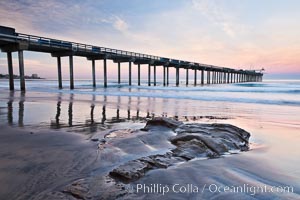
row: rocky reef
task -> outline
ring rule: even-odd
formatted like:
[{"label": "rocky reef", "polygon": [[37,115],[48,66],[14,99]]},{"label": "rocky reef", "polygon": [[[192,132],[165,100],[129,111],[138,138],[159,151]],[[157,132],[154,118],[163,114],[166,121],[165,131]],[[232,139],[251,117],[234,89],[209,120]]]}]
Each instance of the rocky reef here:
[{"label": "rocky reef", "polygon": [[[101,152],[112,147],[106,147],[111,141],[115,140],[119,141],[116,144],[128,146],[139,155],[139,151],[136,146],[131,146],[135,143],[130,144],[128,140],[146,140],[141,144],[145,145],[149,142],[160,143],[165,143],[161,140],[168,140],[170,149],[161,154],[152,154],[135,159],[131,159],[116,167],[101,175],[95,175],[77,180],[66,186],[57,194],[51,194],[49,199],[53,199],[53,195],[57,199],[131,199],[132,191],[130,188],[131,183],[143,177],[148,171],[158,169],[166,169],[171,166],[186,162],[193,159],[203,159],[218,158],[225,154],[235,153],[249,150],[249,142],[250,134],[244,130],[235,126],[227,124],[212,124],[190,123],[185,123],[168,118],[154,118],[146,123],[145,127],[139,130],[123,129],[125,130],[113,130],[105,135],[105,142],[98,138]],[[165,135],[160,138],[161,134]]]},{"label": "rocky reef", "polygon": [[247,151],[249,148],[249,140],[250,134],[244,130],[235,126],[227,124],[209,124],[191,123],[187,124],[167,118],[156,118],[147,122],[146,126],[141,130],[145,131],[149,131],[160,126],[166,127],[173,130],[177,135],[168,139],[175,147],[171,151],[161,155],[160,154],[152,155],[129,161],[112,170],[109,174],[113,178],[126,183],[136,180],[144,176],[147,171],[160,168],[167,168],[178,163],[188,161],[195,158],[217,158],[225,154],[238,152],[239,151]]}]

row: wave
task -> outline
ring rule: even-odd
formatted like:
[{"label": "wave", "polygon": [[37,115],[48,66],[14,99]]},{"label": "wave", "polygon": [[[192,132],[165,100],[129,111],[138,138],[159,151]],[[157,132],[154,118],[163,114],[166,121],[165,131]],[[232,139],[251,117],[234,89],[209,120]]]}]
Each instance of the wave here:
[{"label": "wave", "polygon": [[140,91],[136,92],[122,91],[111,91],[107,89],[101,91],[97,90],[72,90],[66,89],[62,90],[54,89],[49,89],[45,90],[45,89],[36,88],[35,92],[36,91],[43,92],[58,93],[60,92],[68,94],[80,94],[85,95],[108,96],[115,96],[138,97],[160,98],[175,99],[183,99],[192,100],[224,102],[241,103],[262,104],[277,105],[300,106],[300,99],[298,100],[271,99],[262,99],[253,97],[251,98],[247,97],[225,96],[210,96],[212,95],[207,96],[199,94],[189,95],[191,94],[181,94],[170,92],[172,93],[162,92],[158,93],[145,91],[147,92]]},{"label": "wave", "polygon": [[[128,84],[124,83],[122,84],[107,85],[109,86],[106,89],[112,88],[127,89],[141,90],[140,91],[144,90],[149,91],[158,91],[185,92],[224,92],[245,93],[272,93],[293,94],[300,94],[300,89],[288,88],[281,88],[275,87],[271,89],[271,88],[262,87],[254,89],[242,88],[231,86],[227,87],[222,85],[206,86],[195,86],[197,87],[192,86],[186,87],[188,86],[175,87],[177,86],[170,86],[166,87],[162,86],[151,86],[153,87],[145,86],[129,86]],[[90,89],[92,88],[92,84],[79,84],[81,85],[76,85],[76,89]],[[96,89],[104,89],[104,85],[97,85]]]},{"label": "wave", "polygon": [[[66,89],[58,90],[56,81],[31,81],[33,82],[28,82],[27,87],[29,91],[33,91],[57,93],[61,92],[64,93],[69,93],[91,95],[122,96],[143,97],[162,98],[185,99],[207,101],[220,101],[224,102],[247,103],[278,105],[300,106],[300,83],[291,82],[279,83],[274,82],[258,83],[240,83],[224,85],[209,85],[193,87],[195,86],[182,86],[178,87],[171,85],[167,87],[161,86],[128,86],[128,83],[121,83],[120,85],[116,82],[111,82],[108,84],[108,88],[104,88],[102,84],[97,84],[97,88],[93,89],[91,81],[79,81],[75,82],[75,90],[68,90],[68,81],[64,81],[63,84]],[[8,88],[7,83],[0,82],[0,88]]]}]

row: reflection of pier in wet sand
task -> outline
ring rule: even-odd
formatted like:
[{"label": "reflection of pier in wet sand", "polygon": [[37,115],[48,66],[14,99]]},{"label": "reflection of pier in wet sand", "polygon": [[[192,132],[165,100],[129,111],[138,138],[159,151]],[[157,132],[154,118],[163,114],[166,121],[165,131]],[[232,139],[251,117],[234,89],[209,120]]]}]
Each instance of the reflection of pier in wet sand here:
[{"label": "reflection of pier in wet sand", "polygon": [[[117,98],[117,105],[115,109],[110,109],[110,114],[115,113],[111,118],[107,118],[107,96],[103,96],[103,101],[100,105],[95,102],[96,98],[96,95],[92,95],[92,99],[89,112],[89,118],[85,119],[84,122],[78,122],[74,123],[73,114],[73,108],[74,94],[70,94],[70,97],[68,105],[68,123],[62,122],[66,120],[61,120],[62,108],[61,95],[58,96],[57,106],[56,111],[55,119],[50,121],[50,127],[56,129],[68,127],[77,127],[82,128],[89,127],[90,132],[95,132],[99,130],[107,128],[110,124],[128,121],[136,121],[138,120],[143,121],[151,117],[149,110],[144,116],[140,116],[140,112],[138,107],[138,105],[134,111],[131,110],[131,97],[128,97],[128,106],[125,114],[121,116],[120,113],[121,107],[120,109],[121,99],[120,95]],[[99,112],[95,112],[96,108],[101,108]],[[141,103],[139,101],[140,97],[136,97],[138,98],[137,104]],[[100,116],[100,120],[97,120],[97,116]],[[137,115],[133,115],[134,112]]]},{"label": "reflection of pier in wet sand", "polygon": [[[20,98],[18,102],[18,125],[19,127],[23,127],[24,125],[24,108],[25,96],[25,92],[20,92]],[[7,103],[7,122],[9,125],[13,125],[14,123],[14,113],[13,115],[14,109],[14,104],[13,106],[14,100],[14,92],[10,92],[10,97]]]},{"label": "reflection of pier in wet sand", "polygon": [[[74,104],[76,107],[76,101],[74,98],[75,94],[69,94],[69,99],[63,99],[64,94],[60,93],[57,96],[56,107],[55,115],[51,116],[49,111],[49,115],[50,123],[50,128],[57,129],[71,127],[85,128],[90,127],[90,132],[94,132],[100,129],[104,129],[110,125],[110,124],[127,121],[144,120],[152,115],[149,112],[144,114],[146,116],[141,116],[139,111],[140,97],[137,97],[137,106],[132,106],[131,96],[128,99],[128,104],[127,108],[120,108],[121,100],[121,96],[117,97],[116,108],[111,108],[107,109],[108,96],[101,96],[104,100],[100,102],[102,103],[96,102],[96,95],[92,95],[92,97],[89,110],[86,109],[82,110],[75,110],[76,112],[80,112],[81,118],[75,122],[74,115]],[[9,125],[22,127],[31,124],[24,124],[26,108],[26,97],[25,92],[11,92],[6,105],[6,119],[2,122],[6,121]],[[34,116],[38,118],[39,112],[37,109],[36,113],[30,113],[29,118]],[[109,112],[110,118],[107,118],[107,112]],[[45,122],[40,122],[44,125],[45,125]],[[20,93],[20,96],[16,95]],[[122,97],[123,100],[126,97]],[[135,108],[133,112],[132,108]]]},{"label": "reflection of pier in wet sand", "polygon": [[[11,92],[7,102],[3,107],[5,111],[0,115],[3,119],[1,121],[9,125],[22,127],[25,126],[29,126],[33,124],[52,128],[50,129],[72,128],[72,130],[83,129],[88,132],[94,132],[104,130],[110,127],[115,123],[124,122],[144,122],[148,119],[158,116],[177,118],[178,113],[177,109],[188,109],[177,104],[174,108],[169,109],[169,105],[170,103],[168,99],[164,99],[149,97],[100,96],[92,95],[91,96],[89,101],[82,104],[80,100],[81,96],[76,96],[76,94],[68,94],[58,93],[55,101],[51,100],[46,102],[46,107],[42,101],[37,111],[32,109],[32,101],[26,101],[26,96],[25,92]],[[204,116],[194,117],[183,118],[180,120],[196,120]],[[168,109],[171,113],[163,112],[161,111],[161,107]],[[42,118],[39,117],[40,113],[47,115]],[[76,107],[78,106],[84,106],[84,109]],[[35,115],[30,115],[33,111]],[[45,108],[46,112],[42,112]],[[27,113],[27,120],[26,117],[26,111]]]},{"label": "reflection of pier in wet sand", "polygon": [[[5,116],[1,114],[3,120],[1,120],[9,125],[21,127],[35,125],[43,127],[50,127],[51,129],[70,128],[73,130],[82,130],[89,133],[109,129],[114,123],[125,122],[144,122],[148,119],[158,116],[170,117],[176,119],[180,118],[180,120],[193,121],[203,117],[206,118],[211,119],[212,116],[192,116],[188,117],[180,116],[180,112],[177,110],[186,110],[190,108],[185,105],[180,104],[175,100],[171,101],[175,105],[170,105],[169,99],[164,99],[149,97],[103,96],[92,95],[82,103],[80,99],[83,96],[71,93],[71,94],[58,93],[56,97],[52,98],[46,100],[47,105],[45,106],[43,101],[40,101],[38,105],[30,100],[30,97],[26,97],[26,92],[11,92],[7,102],[5,105]],[[165,111],[161,113],[161,107],[169,111],[169,113]]]}]

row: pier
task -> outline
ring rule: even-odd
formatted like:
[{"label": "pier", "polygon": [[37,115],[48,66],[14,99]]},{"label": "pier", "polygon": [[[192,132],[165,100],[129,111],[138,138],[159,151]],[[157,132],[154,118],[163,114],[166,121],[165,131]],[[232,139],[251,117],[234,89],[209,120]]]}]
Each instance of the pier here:
[{"label": "pier", "polygon": [[[96,87],[96,77],[95,62],[101,60],[103,63],[103,85],[107,88],[107,74],[110,68],[107,65],[107,60],[111,60],[118,65],[118,83],[121,84],[121,64],[128,64],[129,68],[128,79],[128,84],[133,86],[132,75],[133,65],[137,65],[138,77],[137,85],[141,86],[141,67],[145,67],[148,71],[148,86],[157,86],[157,67],[163,67],[163,86],[169,86],[169,68],[175,68],[176,87],[180,85],[180,72],[185,70],[186,74],[185,84],[189,85],[189,70],[194,70],[194,86],[208,84],[224,84],[246,82],[258,82],[262,81],[263,73],[254,70],[234,69],[226,67],[217,66],[163,57],[150,55],[115,49],[66,41],[26,34],[16,32],[14,28],[0,26],[0,47],[1,51],[7,54],[7,62],[9,77],[9,87],[11,91],[15,89],[14,83],[13,70],[12,53],[17,51],[19,62],[20,90],[26,91],[25,80],[24,51],[30,51],[46,53],[50,53],[52,57],[57,58],[57,66],[58,88],[63,89],[62,80],[61,57],[69,57],[69,71],[70,89],[74,89],[74,69],[73,57],[76,56],[84,57],[91,62],[93,87]],[[200,71],[200,82],[198,84],[197,75]],[[150,78],[153,72],[153,82]]]}]

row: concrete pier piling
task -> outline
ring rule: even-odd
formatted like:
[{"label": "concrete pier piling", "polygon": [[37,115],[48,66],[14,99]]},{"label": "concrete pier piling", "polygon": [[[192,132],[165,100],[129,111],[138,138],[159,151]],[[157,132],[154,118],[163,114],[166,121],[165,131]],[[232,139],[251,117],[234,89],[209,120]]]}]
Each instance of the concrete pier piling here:
[{"label": "concrete pier piling", "polygon": [[229,85],[230,81],[230,73],[228,71],[227,76],[227,82]]},{"label": "concrete pier piling", "polygon": [[63,88],[62,83],[62,77],[61,62],[61,57],[57,57],[57,63],[58,77],[58,88],[61,89]]},{"label": "concrete pier piling", "polygon": [[153,72],[154,74],[153,73],[154,77],[154,86],[156,86],[156,65],[154,65],[153,68]]},{"label": "concrete pier piling", "polygon": [[141,84],[140,80],[141,78],[140,64],[138,64],[138,86],[142,85]]},{"label": "concrete pier piling", "polygon": [[204,70],[202,68],[201,73],[201,85],[204,85]]},{"label": "concrete pier piling", "polygon": [[169,67],[167,67],[167,85],[169,85]]},{"label": "concrete pier piling", "polygon": [[168,67],[164,66],[163,67],[163,86],[166,86],[166,68]]},{"label": "concrete pier piling", "polygon": [[25,78],[24,65],[24,61],[23,50],[19,50],[18,53],[19,65],[19,69],[20,83],[20,87],[21,91],[25,91]]},{"label": "concrete pier piling", "polygon": [[207,78],[206,76],[207,80],[207,84],[210,84],[210,71],[207,71]]},{"label": "concrete pier piling", "polygon": [[197,84],[197,69],[194,69],[194,86],[198,85]]},{"label": "concrete pier piling", "polygon": [[179,86],[179,66],[177,66],[176,69],[176,86]]},{"label": "concrete pier piling", "polygon": [[217,78],[216,80],[217,76],[217,75],[216,71],[213,71],[213,75],[212,80],[213,78],[212,84],[217,84]]},{"label": "concrete pier piling", "polygon": [[129,62],[129,86],[133,85],[132,84],[132,62]]},{"label": "concrete pier piling", "polygon": [[188,85],[189,79],[189,71],[190,70],[186,69],[186,85]]},{"label": "concrete pier piling", "polygon": [[96,75],[95,72],[96,74],[95,69],[95,60],[92,60],[92,74],[93,86],[95,89],[96,85]]},{"label": "concrete pier piling", "polygon": [[106,89],[107,85],[107,60],[105,57],[103,60],[103,70],[104,82],[104,86]]},{"label": "concrete pier piling", "polygon": [[118,84],[122,83],[121,82],[121,64],[122,63],[118,62]]},{"label": "concrete pier piling", "polygon": [[14,90],[14,82],[13,65],[12,56],[12,52],[7,52],[8,67],[9,79],[9,88],[10,90]]},{"label": "concrete pier piling", "polygon": [[73,56],[69,56],[69,63],[70,77],[70,89],[74,89],[74,81],[73,66]]},{"label": "concrete pier piling", "polygon": [[148,86],[151,86],[151,66],[149,63],[148,68]]}]

